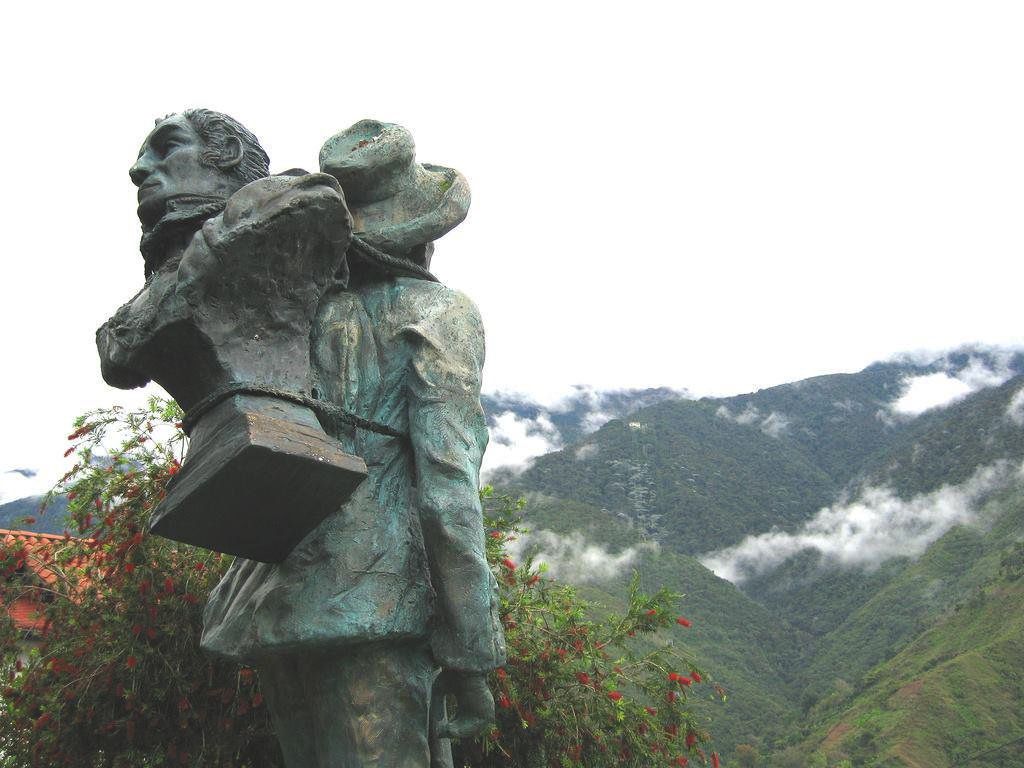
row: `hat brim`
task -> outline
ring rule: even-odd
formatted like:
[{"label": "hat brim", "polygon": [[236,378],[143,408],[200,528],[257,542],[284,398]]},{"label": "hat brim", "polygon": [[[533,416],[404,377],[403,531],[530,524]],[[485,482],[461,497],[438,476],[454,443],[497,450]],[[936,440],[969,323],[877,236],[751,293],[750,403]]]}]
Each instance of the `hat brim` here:
[{"label": "hat brim", "polygon": [[354,221],[354,232],[376,248],[398,257],[409,257],[413,250],[436,240],[451,230],[466,218],[471,200],[469,183],[457,170],[440,166],[424,164],[416,166],[411,182],[390,198],[369,203],[349,205]]}]

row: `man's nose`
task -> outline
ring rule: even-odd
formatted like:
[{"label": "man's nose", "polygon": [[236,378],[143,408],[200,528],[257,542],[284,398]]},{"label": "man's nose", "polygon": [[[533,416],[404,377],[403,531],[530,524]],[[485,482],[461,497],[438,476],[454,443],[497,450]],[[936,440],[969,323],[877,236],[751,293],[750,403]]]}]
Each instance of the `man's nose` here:
[{"label": "man's nose", "polygon": [[152,167],[148,161],[146,155],[143,155],[135,162],[129,170],[129,175],[133,184],[137,186],[141,186],[152,171]]}]

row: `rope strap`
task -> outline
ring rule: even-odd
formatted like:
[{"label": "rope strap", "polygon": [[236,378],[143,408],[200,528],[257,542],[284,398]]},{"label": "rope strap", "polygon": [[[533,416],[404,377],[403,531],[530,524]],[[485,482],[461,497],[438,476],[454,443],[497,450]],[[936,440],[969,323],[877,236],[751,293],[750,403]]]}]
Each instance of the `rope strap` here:
[{"label": "rope strap", "polygon": [[332,417],[353,427],[388,436],[402,438],[407,437],[404,433],[383,424],[357,416],[332,403],[298,393],[262,385],[233,382],[219,388],[196,403],[187,413],[182,420],[182,428],[188,435],[202,417],[216,406],[233,395],[244,394],[273,397],[307,407],[319,415]]},{"label": "rope strap", "polygon": [[424,267],[407,259],[393,256],[378,249],[359,236],[354,235],[349,246],[349,251],[376,265],[388,274],[396,276],[410,276],[434,282],[440,281]]}]

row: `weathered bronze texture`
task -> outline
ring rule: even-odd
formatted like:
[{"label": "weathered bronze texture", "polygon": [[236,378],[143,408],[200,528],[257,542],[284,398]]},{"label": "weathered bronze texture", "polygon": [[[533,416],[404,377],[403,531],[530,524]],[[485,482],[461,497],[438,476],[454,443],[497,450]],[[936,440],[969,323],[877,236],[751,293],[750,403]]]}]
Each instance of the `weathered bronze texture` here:
[{"label": "weathered bronze texture", "polygon": [[[277,398],[235,395],[214,407],[193,430],[186,463],[169,483],[167,497],[153,513],[151,531],[183,542],[268,563],[281,562],[307,534],[338,508],[339,500],[347,499],[367,475],[363,461],[341,450],[339,443],[325,434],[314,413],[307,408]],[[238,514],[225,514],[226,509],[238,510]]]},{"label": "weathered bronze texture", "polygon": [[[239,385],[312,397],[309,337],[321,295],[344,274],[345,254],[351,235],[351,222],[339,184],[332,176],[317,174],[248,178],[265,170],[266,156],[245,129],[204,111],[199,118],[175,115],[159,122],[145,142],[130,177],[139,187],[139,215],[144,227],[143,247],[148,277],[145,287],[97,332],[104,378],[114,386],[137,386],[151,379],[159,383],[189,412],[212,394]],[[259,415],[274,406],[259,403],[268,398],[244,398],[257,411],[218,423],[216,440],[207,439],[210,414],[201,418],[180,478],[171,484],[154,517],[154,530],[167,537],[253,559],[279,561],[345,497],[321,498],[321,491],[351,489],[367,474],[363,461],[336,448],[310,412],[280,401],[278,419]],[[250,525],[276,518],[273,542],[259,542]],[[282,516],[281,500],[290,499],[302,512]],[[267,487],[263,494],[246,493],[237,483],[248,476],[247,488]],[[266,473],[268,463],[276,468],[272,482]],[[294,439],[298,429],[310,443]]]},{"label": "weathered bronze texture", "polygon": [[[506,657],[493,576],[487,566],[478,473],[488,435],[479,399],[484,350],[482,323],[471,300],[443,285],[428,271],[434,241],[466,218],[470,187],[455,170],[416,163],[412,136],[398,125],[365,120],[339,133],[323,145],[320,174],[297,171],[270,177],[267,155],[246,128],[219,112],[193,110],[158,121],[130,174],[138,188],[146,285],[96,333],[104,378],[123,389],[156,380],[186,409],[192,445],[153,522],[155,532],[238,555],[205,608],[202,644],[206,651],[257,666],[288,768],[451,767],[450,738],[479,734],[493,719],[494,706],[485,677]],[[445,696],[457,699],[457,716],[446,717]]]}]

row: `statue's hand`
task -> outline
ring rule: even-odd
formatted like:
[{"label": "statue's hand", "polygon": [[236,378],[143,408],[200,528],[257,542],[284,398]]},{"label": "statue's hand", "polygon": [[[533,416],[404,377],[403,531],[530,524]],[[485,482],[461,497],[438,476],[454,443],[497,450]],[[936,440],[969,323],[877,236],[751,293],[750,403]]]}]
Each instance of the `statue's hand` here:
[{"label": "statue's hand", "polygon": [[494,701],[484,674],[473,674],[449,671],[444,673],[444,682],[445,692],[454,696],[457,704],[456,716],[452,719],[445,720],[438,725],[438,736],[442,738],[471,738],[487,732],[494,725]]}]

